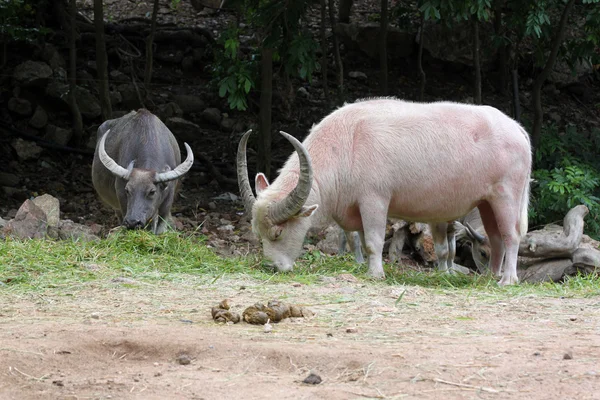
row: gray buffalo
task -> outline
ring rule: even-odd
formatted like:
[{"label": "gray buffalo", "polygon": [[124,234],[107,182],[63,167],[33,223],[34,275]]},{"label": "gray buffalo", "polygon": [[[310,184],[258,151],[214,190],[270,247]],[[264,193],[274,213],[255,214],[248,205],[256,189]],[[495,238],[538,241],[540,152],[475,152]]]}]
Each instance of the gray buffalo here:
[{"label": "gray buffalo", "polygon": [[170,212],[178,184],[178,180],[189,171],[193,164],[194,158],[190,147],[186,142],[187,159],[181,164],[180,148],[174,136],[158,117],[143,108],[119,118],[106,121],[99,127],[97,144],[92,167],[92,177],[93,185],[100,198],[115,210],[122,220],[123,225],[129,229],[149,228],[156,234],[164,232],[168,226],[171,216]]}]

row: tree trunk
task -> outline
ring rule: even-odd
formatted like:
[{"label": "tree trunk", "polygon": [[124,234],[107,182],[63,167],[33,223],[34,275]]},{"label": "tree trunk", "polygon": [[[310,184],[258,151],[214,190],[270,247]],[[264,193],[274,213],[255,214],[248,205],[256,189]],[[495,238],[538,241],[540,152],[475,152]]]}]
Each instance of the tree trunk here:
[{"label": "tree trunk", "polygon": [[381,0],[381,13],[379,39],[379,44],[380,66],[381,71],[380,80],[380,91],[382,96],[386,96],[388,93],[388,73],[387,50],[387,41],[388,19],[388,0]]},{"label": "tree trunk", "polygon": [[521,114],[519,94],[518,71],[516,68],[512,70],[512,78],[513,98],[514,118],[517,122],[521,123]]},{"label": "tree trunk", "polygon": [[473,52],[474,74],[474,104],[482,104],[482,96],[481,77],[480,54],[479,26],[479,21],[473,16]]},{"label": "tree trunk", "polygon": [[[345,23],[349,23],[350,21],[351,9],[353,4],[353,0],[339,0],[339,22]],[[332,4],[332,1],[330,1],[330,8]]]},{"label": "tree trunk", "polygon": [[420,24],[421,28],[419,34],[419,39],[418,62],[418,69],[420,76],[420,84],[419,101],[424,102],[424,96],[426,81],[426,75],[422,65],[423,48],[424,30],[425,24],[424,15],[422,12],[421,16],[421,20]]},{"label": "tree trunk", "polygon": [[324,97],[327,104],[329,104],[329,98],[328,79],[327,75],[328,71],[328,66],[327,57],[328,53],[327,48],[326,30],[327,16],[327,7],[326,0],[320,0],[321,10],[321,25],[320,29],[321,37],[321,49],[322,53],[321,68],[323,84]]},{"label": "tree trunk", "polygon": [[272,77],[273,65],[272,61],[273,49],[263,47],[261,50],[261,76],[260,113],[259,117],[260,119],[258,155],[257,164],[258,171],[263,172],[270,179],[271,155],[271,127],[272,117],[271,113],[272,103]]},{"label": "tree trunk", "polygon": [[526,257],[541,257],[545,258],[558,257],[570,257],[579,246],[583,234],[584,218],[589,212],[588,208],[584,205],[580,205],[571,209],[564,218],[562,230],[552,229],[545,229],[529,232],[521,241],[519,248],[519,256]]},{"label": "tree trunk", "polygon": [[332,32],[334,57],[337,73],[338,97],[340,104],[344,102],[344,80],[343,65],[340,53],[338,36],[335,30],[336,23],[335,19],[334,4],[334,0],[328,0],[329,15]]},{"label": "tree trunk", "polygon": [[541,137],[541,131],[543,119],[543,113],[541,97],[541,92],[543,84],[550,74],[553,68],[562,42],[564,37],[568,16],[574,4],[575,0],[569,0],[569,1],[563,10],[558,27],[555,28],[556,34],[551,43],[551,51],[543,69],[535,80],[533,90],[534,117],[532,133],[532,143],[534,150],[538,147]]},{"label": "tree trunk", "polygon": [[[502,95],[506,95],[508,83],[508,46],[504,43],[499,46],[497,59],[499,78],[499,91]],[[502,18],[502,7],[504,6],[505,0],[498,0],[495,2],[494,13],[494,30],[496,35],[499,36],[503,35]]]},{"label": "tree trunk", "polygon": [[76,99],[76,73],[77,69],[76,50],[76,34],[77,36],[75,20],[76,9],[76,0],[70,0],[69,24],[70,28],[69,65],[69,103],[73,120],[73,138],[76,146],[81,146],[83,141],[83,127],[81,113],[80,113]]},{"label": "tree trunk", "polygon": [[156,23],[159,4],[159,0],[154,0],[154,3],[152,16],[151,29],[149,34],[146,40],[146,62],[144,80],[144,85],[147,97],[150,92],[150,85],[152,76],[153,66],[153,50],[152,50],[156,28]]},{"label": "tree trunk", "polygon": [[103,7],[102,0],[94,0],[94,21],[96,33],[96,57],[98,80],[99,100],[100,100],[102,116],[104,120],[112,119],[112,109],[109,92],[108,83],[108,73],[107,71],[108,65],[104,32]]}]

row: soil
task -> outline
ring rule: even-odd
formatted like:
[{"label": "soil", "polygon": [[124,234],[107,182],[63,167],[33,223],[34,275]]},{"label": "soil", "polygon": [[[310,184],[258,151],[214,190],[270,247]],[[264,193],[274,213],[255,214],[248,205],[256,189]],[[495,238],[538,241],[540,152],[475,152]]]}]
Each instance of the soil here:
[{"label": "soil", "polygon": [[[344,280],[343,275],[339,279],[328,278],[318,285],[276,284],[232,278],[221,279],[218,286],[200,277],[190,277],[186,282],[126,285],[99,282],[73,289],[55,289],[40,293],[20,294],[0,293],[1,310],[0,349],[0,399],[49,399],[313,399],[401,398],[412,399],[597,399],[600,374],[599,300],[479,295]],[[268,334],[261,325],[214,323],[209,309],[226,297],[238,311],[256,302],[265,302],[276,296],[307,307],[317,315],[309,319],[298,318],[274,324]],[[301,383],[311,372],[320,376],[323,382],[315,385]],[[400,303],[395,301],[404,292]]]}]

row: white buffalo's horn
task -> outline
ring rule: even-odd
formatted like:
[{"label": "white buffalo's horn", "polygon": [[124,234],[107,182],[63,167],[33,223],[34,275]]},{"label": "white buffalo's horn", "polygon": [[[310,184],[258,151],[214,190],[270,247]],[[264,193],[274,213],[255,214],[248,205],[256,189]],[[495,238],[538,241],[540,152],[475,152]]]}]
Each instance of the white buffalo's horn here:
[{"label": "white buffalo's horn", "polygon": [[299,212],[306,202],[311,190],[313,181],[311,159],[305,147],[294,137],[282,131],[279,132],[294,146],[299,158],[300,174],[298,179],[298,183],[289,195],[282,199],[272,204],[269,208],[269,217],[274,224],[279,224],[284,222]]},{"label": "white buffalo's horn", "polygon": [[179,178],[188,172],[191,168],[193,166],[194,158],[192,151],[190,147],[187,143],[184,143],[187,152],[187,156],[185,160],[173,170],[156,174],[155,183],[166,182],[174,180]]},{"label": "white buffalo's horn", "polygon": [[251,187],[249,180],[247,166],[246,148],[249,135],[253,132],[250,128],[242,137],[238,145],[237,160],[237,170],[238,184],[240,192],[246,212],[251,212],[253,206],[256,200]]},{"label": "white buffalo's horn", "polygon": [[110,157],[107,153],[105,149],[105,140],[110,132],[110,128],[102,137],[99,144],[98,150],[98,154],[99,158],[102,163],[112,174],[125,180],[128,180],[130,175],[133,168],[134,160],[130,163],[127,169],[121,166]]}]

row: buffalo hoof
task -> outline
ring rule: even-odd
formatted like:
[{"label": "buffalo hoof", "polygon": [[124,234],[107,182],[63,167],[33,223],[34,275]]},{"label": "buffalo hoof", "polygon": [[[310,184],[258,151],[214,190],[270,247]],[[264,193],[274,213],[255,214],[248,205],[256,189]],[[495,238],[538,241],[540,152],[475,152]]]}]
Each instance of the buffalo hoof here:
[{"label": "buffalo hoof", "polygon": [[372,272],[374,271],[370,271],[369,270],[368,275],[374,279],[382,280],[385,279],[385,273],[382,271]]},{"label": "buffalo hoof", "polygon": [[504,275],[499,282],[498,281],[499,286],[504,286],[516,284],[519,282],[518,277],[515,275]]}]

